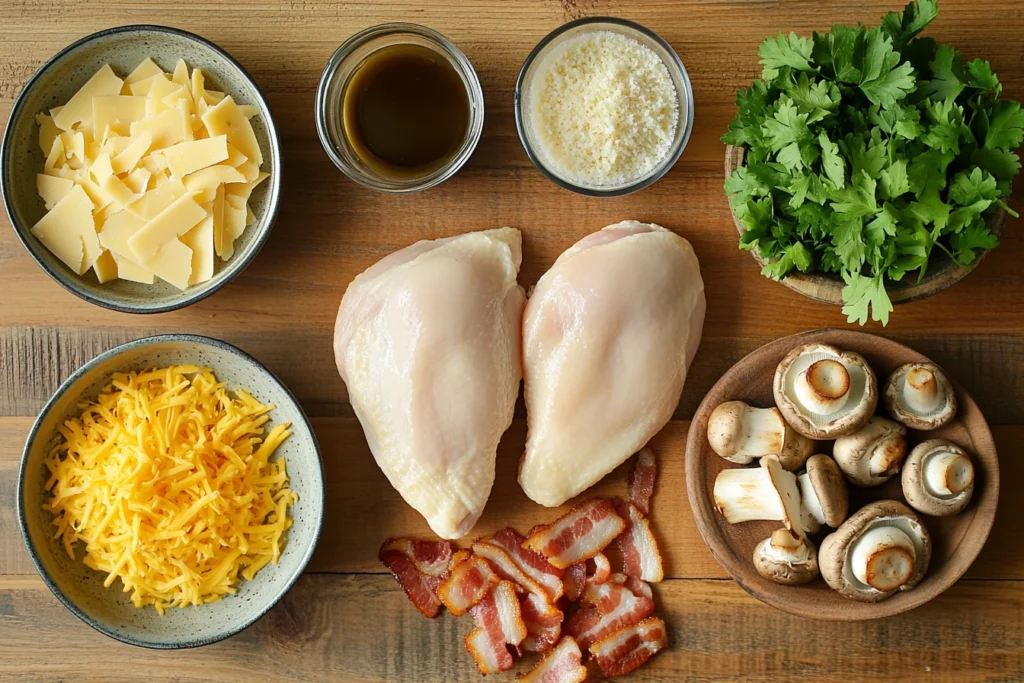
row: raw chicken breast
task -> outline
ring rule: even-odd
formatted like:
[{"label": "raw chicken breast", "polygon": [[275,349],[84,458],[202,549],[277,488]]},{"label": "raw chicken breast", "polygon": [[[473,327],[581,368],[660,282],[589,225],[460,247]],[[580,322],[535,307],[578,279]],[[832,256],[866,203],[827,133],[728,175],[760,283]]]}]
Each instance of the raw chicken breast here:
[{"label": "raw chicken breast", "polygon": [[688,241],[660,226],[626,221],[589,235],[565,252],[539,281],[526,306],[523,328],[524,372],[528,430],[527,446],[520,465],[519,482],[528,496],[542,505],[557,506],[588,488],[646,444],[671,417],[679,401],[689,367],[700,340],[705,310],[704,289],[696,256]]},{"label": "raw chicken breast", "polygon": [[337,365],[376,462],[406,501],[424,516],[435,533],[446,540],[466,536],[481,515],[493,484],[497,443],[512,421],[521,375],[520,335],[525,293],[516,281],[521,259],[521,235],[517,229],[503,228],[417,243],[384,258],[355,279],[345,292],[336,321],[334,347]]}]

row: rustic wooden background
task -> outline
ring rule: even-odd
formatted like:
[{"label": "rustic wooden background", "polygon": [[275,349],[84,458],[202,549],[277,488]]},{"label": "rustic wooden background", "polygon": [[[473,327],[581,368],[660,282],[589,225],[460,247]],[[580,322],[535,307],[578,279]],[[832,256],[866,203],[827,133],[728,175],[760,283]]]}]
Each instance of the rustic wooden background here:
[{"label": "rustic wooden background", "polygon": [[[389,534],[426,534],[426,525],[400,501],[373,463],[332,360],[331,337],[336,308],[347,282],[379,258],[414,241],[508,224],[524,231],[523,285],[531,286],[562,250],[588,232],[629,217],[664,224],[691,240],[701,261],[709,302],[703,341],[676,418],[655,441],[663,472],[652,515],[666,554],[667,580],[655,588],[660,609],[670,624],[672,647],[632,678],[636,680],[955,680],[1024,681],[1024,500],[1017,489],[1024,475],[1024,245],[1019,222],[1010,222],[1002,243],[966,281],[929,300],[897,308],[885,333],[933,357],[969,388],[991,422],[1002,457],[1004,493],[993,535],[966,578],[929,605],[885,621],[840,625],[797,619],[760,604],[727,579],[696,533],[684,491],[682,458],[688,419],[712,383],[735,361],[767,341],[806,329],[846,325],[838,310],[805,299],[762,278],[748,254],[740,252],[721,186],[723,147],[718,140],[734,111],[733,94],[759,72],[755,49],[764,35],[781,30],[808,34],[836,23],[872,22],[904,0],[857,2],[790,0],[605,1],[579,0],[342,2],[283,0],[181,2],[145,0],[3,0],[0,4],[0,120],[6,120],[14,99],[31,74],[57,50],[88,33],[118,24],[148,22],[183,27],[218,43],[244,64],[267,94],[281,131],[285,170],[281,211],[271,239],[246,272],[216,295],[186,310],[142,318],[103,310],[79,300],[51,281],[21,247],[8,225],[0,225],[0,678],[15,680],[326,680],[479,681],[462,646],[467,620],[421,618],[376,560],[377,545]],[[33,418],[59,382],[80,364],[104,349],[151,333],[192,331],[224,339],[252,353],[288,383],[314,420],[327,471],[328,505],[324,533],[308,573],[276,608],[249,630],[220,644],[188,652],[148,652],[114,642],[93,631],[61,606],[35,574],[16,530],[15,481],[21,447]],[[663,180],[641,193],[618,199],[588,199],[557,188],[531,166],[516,137],[512,109],[513,84],[522,61],[540,37],[567,20],[589,15],[619,15],[645,24],[671,42],[689,69],[697,107],[692,139],[681,160]],[[314,91],[322,66],[340,42],[362,28],[396,19],[422,23],[441,31],[464,50],[479,73],[488,106],[484,135],[475,156],[453,180],[424,194],[400,197],[369,192],[348,181],[331,165],[317,141],[313,120]],[[1024,99],[1024,3],[1019,0],[945,0],[929,35],[991,61],[1011,98]],[[513,524],[524,530],[554,514],[528,502],[513,480],[526,429],[518,419],[499,450],[498,478],[480,530]],[[620,470],[600,486],[617,491],[625,475]]]}]

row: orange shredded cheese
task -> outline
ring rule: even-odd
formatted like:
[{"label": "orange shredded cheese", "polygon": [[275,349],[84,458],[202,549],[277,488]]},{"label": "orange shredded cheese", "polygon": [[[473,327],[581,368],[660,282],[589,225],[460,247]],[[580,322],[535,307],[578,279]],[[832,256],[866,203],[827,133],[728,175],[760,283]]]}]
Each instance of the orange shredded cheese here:
[{"label": "orange shredded cheese", "polygon": [[284,457],[270,459],[276,448],[291,434],[288,423],[276,425],[265,435],[271,405],[264,405],[242,390],[229,391],[208,369],[185,365],[116,375],[94,403],[81,406],[81,413],[58,428],[62,439],[45,461],[51,475],[45,487],[51,496],[43,506],[54,513],[55,534],[73,559],[78,540],[85,543],[85,565],[106,573],[105,587],[119,578],[136,607],[152,606],[162,615],[168,607],[206,604],[235,593],[240,577],[250,581],[267,563],[277,563],[289,526],[288,507],[298,498],[289,488]]}]

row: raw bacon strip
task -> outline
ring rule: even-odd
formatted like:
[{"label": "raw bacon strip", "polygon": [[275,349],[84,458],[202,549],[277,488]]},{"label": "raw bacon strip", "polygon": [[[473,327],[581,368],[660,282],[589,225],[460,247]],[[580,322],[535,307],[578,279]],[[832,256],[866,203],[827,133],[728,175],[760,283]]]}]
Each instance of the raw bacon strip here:
[{"label": "raw bacon strip", "polygon": [[473,553],[489,561],[497,574],[503,579],[513,582],[520,591],[525,590],[536,594],[547,600],[549,596],[545,588],[535,581],[518,566],[511,557],[503,548],[488,542],[478,541],[472,544]]},{"label": "raw bacon strip", "polygon": [[586,580],[586,563],[583,561],[570,566],[565,572],[563,576],[564,592],[565,597],[571,602],[577,601],[582,594]]},{"label": "raw bacon strip", "polygon": [[594,659],[605,675],[611,677],[624,675],[643,665],[654,654],[667,647],[668,641],[666,628],[662,619],[656,617],[647,619],[635,625],[624,628],[609,635],[592,645],[590,649]]},{"label": "raw bacon strip", "polygon": [[552,602],[556,601],[563,595],[562,571],[551,564],[540,554],[523,547],[526,539],[514,529],[508,528],[496,532],[492,537],[483,540],[504,549],[515,564],[538,584],[543,586]]},{"label": "raw bacon strip", "polygon": [[636,505],[616,499],[614,503],[618,514],[628,521],[626,528],[616,541],[622,554],[624,573],[649,582],[660,582],[664,577],[663,564],[659,549],[648,520]]},{"label": "raw bacon strip", "polygon": [[517,683],[579,683],[585,680],[587,676],[587,669],[581,665],[582,653],[576,642],[570,637],[564,637],[555,648],[530,671],[524,675],[517,676]]},{"label": "raw bacon strip", "polygon": [[452,556],[449,565],[449,571],[452,569],[458,564],[470,558],[472,554],[470,550],[466,549],[458,549]]},{"label": "raw bacon strip", "polygon": [[527,635],[521,642],[520,649],[525,652],[546,652],[557,642],[561,632],[561,626],[564,616],[562,612],[544,598],[533,593],[528,593],[520,598],[521,615],[527,630]]},{"label": "raw bacon strip", "polygon": [[653,495],[657,472],[654,454],[649,448],[644,448],[637,454],[635,463],[627,478],[628,496],[629,502],[633,504],[645,515],[649,515],[651,499]]},{"label": "raw bacon strip", "polygon": [[605,499],[595,498],[582,503],[552,524],[540,528],[527,539],[524,546],[545,556],[550,563],[556,567],[564,569],[577,562],[589,559],[601,551],[624,530],[626,523],[616,512],[611,502]]},{"label": "raw bacon strip", "polygon": [[650,616],[654,610],[654,601],[645,592],[650,590],[647,585],[615,573],[606,583],[598,585],[588,582],[582,599],[591,606],[580,607],[566,622],[564,631],[575,638],[582,648],[588,648],[594,643],[622,628],[633,625]]},{"label": "raw bacon strip", "polygon": [[452,545],[446,541],[434,542],[399,538],[386,540],[379,552],[379,559],[395,577],[410,600],[423,615],[429,618],[437,617],[441,605],[435,593],[448,573],[448,563],[452,553]]},{"label": "raw bacon strip", "polygon": [[509,581],[500,581],[471,611],[477,626],[465,639],[465,646],[475,661],[480,672],[485,675],[507,670],[512,667],[512,657],[506,645],[518,646],[528,634],[522,617],[519,600],[516,594],[515,585]]},{"label": "raw bacon strip", "polygon": [[514,661],[512,656],[507,647],[501,642],[495,642],[487,629],[476,627],[464,639],[465,648],[473,658],[480,673],[486,675],[508,670],[512,668]]},{"label": "raw bacon strip", "polygon": [[483,599],[488,593],[500,580],[487,561],[482,558],[473,556],[453,567],[449,576],[437,589],[437,596],[444,605],[456,616],[460,616]]},{"label": "raw bacon strip", "polygon": [[595,566],[594,572],[591,576],[587,578],[587,581],[599,585],[605,583],[609,578],[611,574],[611,567],[608,559],[603,553],[599,553],[592,558]]}]

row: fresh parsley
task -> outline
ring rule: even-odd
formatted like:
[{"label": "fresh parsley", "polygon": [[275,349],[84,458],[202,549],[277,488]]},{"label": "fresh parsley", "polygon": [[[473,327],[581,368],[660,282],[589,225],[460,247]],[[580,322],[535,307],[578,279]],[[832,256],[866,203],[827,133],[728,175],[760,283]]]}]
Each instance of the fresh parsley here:
[{"label": "fresh parsley", "polygon": [[1016,151],[1024,141],[1024,111],[1019,103],[1001,98],[1002,88],[988,61],[976,59],[966,62],[956,49],[919,35],[938,14],[937,0],[916,0],[899,13],[887,13],[879,27],[835,26],[828,32],[807,38],[792,34],[765,38],[759,49],[763,77],[737,94],[738,111],[722,141],[745,148],[745,162],[724,184],[734,212],[746,230],[739,241],[742,249],[756,249],[768,262],[762,274],[776,280],[794,271],[830,273],[843,280],[843,311],[851,322],[865,323],[869,318],[886,324],[893,308],[885,284],[913,274],[922,279],[936,250],[968,268],[980,252],[998,245],[986,221],[999,207],[1010,212],[1005,202],[1022,164]]}]

